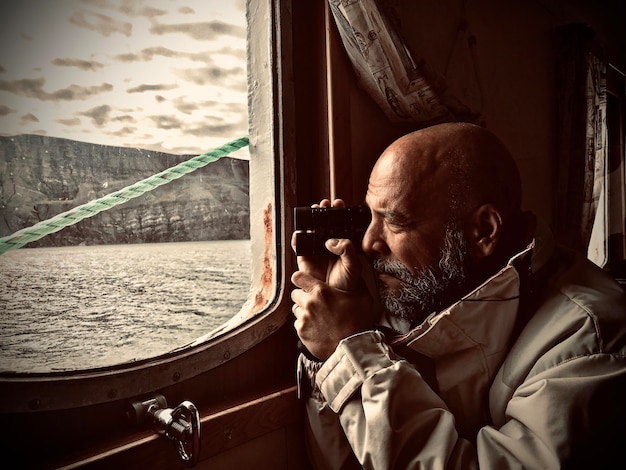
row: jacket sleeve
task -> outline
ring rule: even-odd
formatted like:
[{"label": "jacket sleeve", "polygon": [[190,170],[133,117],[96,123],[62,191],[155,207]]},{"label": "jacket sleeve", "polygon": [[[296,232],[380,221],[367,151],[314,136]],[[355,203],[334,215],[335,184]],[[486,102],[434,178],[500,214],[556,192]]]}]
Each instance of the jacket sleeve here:
[{"label": "jacket sleeve", "polygon": [[[410,468],[477,468],[473,446],[468,442],[459,438],[454,425],[454,418],[444,403],[429,387],[416,369],[409,363],[397,357],[385,343],[383,335],[375,331],[369,331],[344,339],[333,354],[316,372],[315,385],[321,395],[316,398],[314,393],[307,406],[307,417],[312,440],[310,448],[314,462],[321,468],[337,468],[337,462],[344,462],[348,444],[360,464],[367,469]],[[342,445],[340,435],[344,435],[346,440]]]}]

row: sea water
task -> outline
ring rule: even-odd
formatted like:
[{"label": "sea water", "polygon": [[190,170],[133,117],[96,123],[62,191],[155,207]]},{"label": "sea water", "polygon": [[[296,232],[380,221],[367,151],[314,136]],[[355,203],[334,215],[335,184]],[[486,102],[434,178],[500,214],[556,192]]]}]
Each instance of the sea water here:
[{"label": "sea water", "polygon": [[246,300],[250,284],[251,258],[249,240],[223,241],[20,249],[7,252],[0,256],[0,371],[35,372],[87,369],[106,366],[153,357],[180,347],[216,328],[237,313]]}]

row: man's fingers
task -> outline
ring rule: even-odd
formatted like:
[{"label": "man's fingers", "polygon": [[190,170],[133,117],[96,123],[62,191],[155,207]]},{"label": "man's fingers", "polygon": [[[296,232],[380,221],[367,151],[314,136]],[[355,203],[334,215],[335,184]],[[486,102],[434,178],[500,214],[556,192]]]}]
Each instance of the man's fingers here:
[{"label": "man's fingers", "polygon": [[297,271],[292,274],[291,280],[294,285],[307,292],[311,291],[314,287],[321,282],[315,277],[302,271]]},{"label": "man's fingers", "polygon": [[311,207],[314,208],[340,207],[345,207],[345,203],[343,199],[334,199],[331,204],[331,202],[329,199],[325,198],[318,203],[312,204]]},{"label": "man's fingers", "polygon": [[302,292],[301,289],[293,289],[291,293],[291,298],[292,302],[296,305],[298,305],[298,301],[300,298]]},{"label": "man's fingers", "polygon": [[294,231],[292,234],[291,242],[291,246],[295,254],[296,250],[296,245],[297,233]]},{"label": "man's fingers", "polygon": [[331,201],[328,199],[322,199],[319,204],[314,204],[311,206],[312,208],[329,207],[331,206]]},{"label": "man's fingers", "polygon": [[350,277],[357,279],[360,277],[361,268],[361,264],[352,240],[347,239],[329,239],[326,243],[326,248],[332,253],[340,257],[344,268]]},{"label": "man's fingers", "polygon": [[334,238],[326,241],[326,248],[332,253],[338,256],[350,256],[355,254],[354,246],[351,240],[347,239],[340,239]]}]

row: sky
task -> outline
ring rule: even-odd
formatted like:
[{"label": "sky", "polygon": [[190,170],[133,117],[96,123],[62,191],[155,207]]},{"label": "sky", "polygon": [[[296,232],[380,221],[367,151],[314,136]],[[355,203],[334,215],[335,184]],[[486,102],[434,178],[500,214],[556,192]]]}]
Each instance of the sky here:
[{"label": "sky", "polygon": [[[0,135],[37,134],[108,145],[142,148],[176,154],[200,154],[248,133],[247,109],[245,0],[18,0],[2,2],[0,13]],[[233,156],[247,158],[245,150]]]}]

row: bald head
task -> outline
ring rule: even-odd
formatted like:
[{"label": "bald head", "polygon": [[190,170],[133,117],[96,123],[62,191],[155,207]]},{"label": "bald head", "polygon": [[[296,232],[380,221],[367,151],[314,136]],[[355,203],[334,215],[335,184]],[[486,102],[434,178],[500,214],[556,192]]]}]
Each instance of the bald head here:
[{"label": "bald head", "polygon": [[375,165],[372,176],[383,176],[391,181],[402,182],[401,191],[410,198],[423,201],[436,199],[440,207],[442,198],[446,200],[451,217],[462,217],[480,205],[491,203],[501,211],[503,218],[519,212],[521,203],[521,185],[518,170],[509,152],[499,139],[486,129],[472,124],[462,123],[445,123],[420,130],[404,136],[397,140],[387,148]]}]

